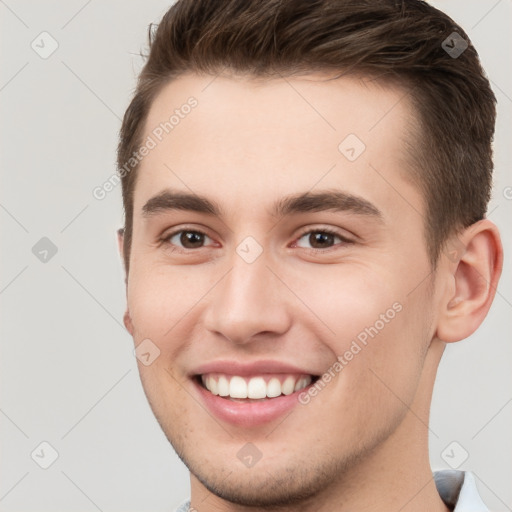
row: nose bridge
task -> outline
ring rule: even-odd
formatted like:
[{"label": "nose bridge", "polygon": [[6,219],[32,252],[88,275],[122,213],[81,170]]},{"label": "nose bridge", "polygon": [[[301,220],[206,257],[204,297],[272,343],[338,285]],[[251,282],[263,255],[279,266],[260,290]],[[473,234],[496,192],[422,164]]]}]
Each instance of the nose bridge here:
[{"label": "nose bridge", "polygon": [[231,260],[231,269],[225,277],[218,283],[210,300],[206,317],[206,327],[211,331],[216,332],[237,343],[249,342],[256,334],[264,332],[279,333],[285,332],[288,327],[287,320],[286,296],[280,293],[278,288],[282,285],[273,273],[267,266],[269,262],[264,253],[260,254],[255,260],[251,261],[243,251],[248,248],[242,242]]}]

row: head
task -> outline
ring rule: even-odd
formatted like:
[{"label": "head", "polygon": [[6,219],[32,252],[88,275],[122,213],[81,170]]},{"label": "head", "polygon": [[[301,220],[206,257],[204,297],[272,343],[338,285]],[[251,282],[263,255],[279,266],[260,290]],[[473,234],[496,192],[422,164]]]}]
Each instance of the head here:
[{"label": "head", "polygon": [[[491,186],[495,99],[468,37],[450,18],[422,1],[226,1],[181,0],[172,6],[150,37],[150,52],[122,124],[118,155],[126,223],[119,242],[126,270],[128,307],[124,320],[137,346],[145,342],[158,357],[139,367],[146,395],[163,430],[198,482],[218,496],[239,503],[269,505],[309,498],[391,450],[392,440],[416,437],[424,449],[432,384],[445,343],[466,338],[478,327],[490,307],[501,266],[501,248],[496,228],[485,217]],[[288,415],[234,420],[233,412],[212,412],[200,376],[210,388],[219,385],[219,374],[249,377],[278,378],[283,386],[288,374],[310,376],[314,383],[287,396],[297,398]],[[454,32],[469,45],[460,55],[450,54]],[[261,459],[253,466],[244,465],[244,450],[253,450]]]}]

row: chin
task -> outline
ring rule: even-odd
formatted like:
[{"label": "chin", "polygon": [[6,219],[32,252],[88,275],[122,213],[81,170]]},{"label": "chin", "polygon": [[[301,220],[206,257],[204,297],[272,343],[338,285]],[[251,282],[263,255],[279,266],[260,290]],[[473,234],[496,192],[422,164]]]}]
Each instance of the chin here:
[{"label": "chin", "polygon": [[308,468],[299,469],[298,466],[279,468],[275,466],[269,469],[255,467],[244,470],[220,470],[211,466],[210,471],[203,465],[198,468],[192,467],[187,464],[191,472],[203,485],[206,489],[219,498],[238,505],[267,508],[303,504],[314,501],[315,497],[323,492],[333,480],[327,476],[330,472],[327,468],[312,470]]}]

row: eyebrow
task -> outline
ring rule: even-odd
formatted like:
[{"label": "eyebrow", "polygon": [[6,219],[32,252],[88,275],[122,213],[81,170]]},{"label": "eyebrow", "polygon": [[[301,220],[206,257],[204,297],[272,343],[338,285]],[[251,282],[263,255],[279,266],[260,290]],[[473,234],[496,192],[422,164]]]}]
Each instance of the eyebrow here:
[{"label": "eyebrow", "polygon": [[[272,208],[268,211],[269,215],[277,217],[301,213],[326,211],[337,212],[347,212],[359,215],[371,217],[381,221],[383,217],[381,211],[372,203],[361,197],[338,190],[323,190],[316,192],[306,192],[293,194],[282,198],[273,204]],[[225,214],[222,208],[218,203],[203,196],[191,193],[166,189],[149,199],[142,208],[143,216],[148,217],[161,213],[176,210],[192,211],[222,218]]]}]

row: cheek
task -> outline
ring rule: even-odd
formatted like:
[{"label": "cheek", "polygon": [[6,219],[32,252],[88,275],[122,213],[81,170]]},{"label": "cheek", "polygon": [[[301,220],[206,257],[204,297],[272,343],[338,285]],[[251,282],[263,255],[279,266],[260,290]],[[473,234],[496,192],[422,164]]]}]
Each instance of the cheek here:
[{"label": "cheek", "polygon": [[323,340],[329,343],[338,355],[350,349],[351,341],[358,340],[362,346],[369,346],[373,340],[377,358],[395,357],[398,352],[403,352],[403,356],[419,351],[417,346],[428,322],[427,313],[431,299],[425,289],[426,284],[418,286],[429,272],[403,264],[395,257],[395,261],[383,261],[378,265],[365,265],[357,263],[335,266],[318,267],[311,272],[300,272],[293,276],[292,282],[298,283],[294,289],[299,297],[303,297],[309,308],[315,315],[316,323],[320,320],[329,328],[329,335]]},{"label": "cheek", "polygon": [[[411,294],[406,278],[379,278],[374,273],[370,280],[367,273],[352,269],[349,273],[340,273],[336,279],[317,279],[303,283],[302,295],[308,297],[308,305],[318,318],[328,326],[330,333],[322,339],[330,348],[333,358],[329,373],[335,376],[331,381],[337,393],[328,394],[334,401],[328,406],[340,409],[340,417],[348,408],[356,415],[358,410],[362,416],[371,417],[373,410],[396,410],[403,407],[402,401],[409,404],[413,399],[420,377],[424,354],[430,340],[428,296],[419,289]],[[385,402],[388,408],[381,407]]]},{"label": "cheek", "polygon": [[141,272],[135,265],[129,279],[127,294],[128,305],[135,330],[138,336],[158,340],[170,339],[170,334],[175,327],[184,320],[195,304],[208,291],[208,285],[191,280],[187,275],[186,270],[180,273],[168,271],[164,272],[158,268],[152,268],[149,263]]},{"label": "cheek", "polygon": [[[302,433],[316,432],[318,428],[318,418],[322,416],[323,430],[337,432],[341,434],[325,440],[331,453],[346,449],[362,450],[390,434],[400,423],[413,403],[420,383],[423,358],[418,337],[419,330],[408,325],[409,305],[405,304],[387,324],[378,323],[375,331],[375,311],[379,314],[381,310],[376,303],[370,304],[364,313],[357,307],[350,308],[348,302],[343,321],[339,315],[336,340],[330,347],[338,358],[329,369],[329,381],[305,407],[307,412]],[[366,335],[357,337],[361,332]]]},{"label": "cheek", "polygon": [[292,282],[299,283],[295,289],[298,296],[303,297],[317,324],[323,323],[329,329],[329,334],[325,338],[338,355],[349,349],[350,342],[357,339],[362,343],[391,330],[391,326],[400,321],[405,295],[397,284],[400,279],[392,278],[387,274],[382,278],[364,268],[341,266],[337,269],[323,269],[305,274],[295,276]]}]

